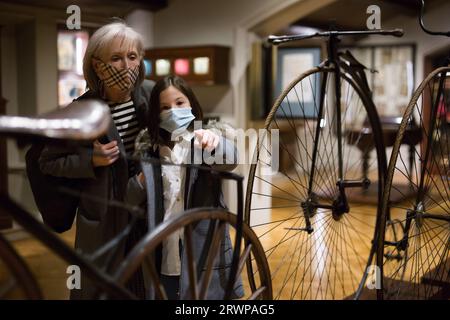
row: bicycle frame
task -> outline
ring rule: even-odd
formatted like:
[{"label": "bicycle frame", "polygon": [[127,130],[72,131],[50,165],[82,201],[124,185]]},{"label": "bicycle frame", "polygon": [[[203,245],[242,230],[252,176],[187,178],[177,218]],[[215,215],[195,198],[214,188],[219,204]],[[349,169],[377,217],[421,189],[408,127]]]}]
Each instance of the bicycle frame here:
[{"label": "bicycle frame", "polygon": [[[343,176],[342,149],[342,139],[341,116],[341,86],[340,81],[341,73],[338,61],[337,46],[339,39],[334,35],[330,35],[328,43],[328,59],[324,62],[324,66],[328,67],[332,66],[335,70],[334,85],[337,117],[336,115],[337,123],[338,151],[339,179],[342,180]],[[314,179],[315,170],[318,147],[318,143],[314,144],[312,159],[312,165],[308,188],[308,192],[311,193]],[[325,76],[325,79],[321,79],[320,103],[319,105],[318,120],[322,119],[323,113],[325,95],[327,80]],[[317,125],[315,133],[315,141],[318,141],[321,129],[320,125]]]},{"label": "bicycle frame", "polygon": [[[371,97],[371,92],[366,78],[364,74],[360,75],[355,69],[345,63],[344,59],[340,55],[338,51],[338,42],[339,44],[338,32],[329,32],[328,48],[328,57],[321,65],[324,69],[331,68],[334,70],[334,79],[333,83],[335,103],[336,120],[338,152],[338,177],[337,186],[339,190],[339,197],[336,203],[339,213],[348,212],[349,208],[345,192],[345,188],[365,187],[369,186],[371,181],[366,178],[361,180],[345,180],[343,170],[344,170],[343,159],[342,142],[343,136],[341,118],[341,85],[342,71],[350,75],[350,78],[354,79],[354,84],[360,88],[361,94],[364,94],[369,100]],[[315,143],[313,148],[311,166],[311,172],[308,185],[308,194],[312,195],[313,183],[315,176],[318,149],[319,144]],[[318,119],[322,119],[323,114],[325,94],[327,86],[327,75],[321,80],[320,95],[320,101],[318,113]],[[317,124],[315,132],[315,141],[319,141],[319,137],[321,132],[321,126]],[[333,206],[322,204],[316,204],[315,208],[333,209]],[[379,125],[378,115],[373,121]],[[309,233],[313,230],[307,227]],[[307,216],[307,225],[308,223],[309,218]]]},{"label": "bicycle frame", "polygon": [[43,243],[49,248],[66,261],[75,265],[78,265],[87,275],[90,278],[106,291],[112,294],[115,298],[128,299],[136,299],[129,291],[115,283],[113,278],[99,271],[97,267],[96,267],[79,253],[75,251],[60,239],[50,230],[36,219],[29,212],[24,209],[15,201],[7,195],[1,194],[0,197],[0,209],[12,215],[12,217],[32,235]]},{"label": "bicycle frame", "polygon": [[[335,95],[337,127],[338,153],[338,175],[339,181],[337,182],[340,195],[338,202],[339,211],[348,212],[348,203],[345,194],[345,188],[362,187],[367,187],[370,183],[367,178],[360,181],[345,181],[343,174],[342,143],[341,112],[341,85],[340,80],[342,77],[342,72],[341,68],[354,79],[353,83],[358,86],[362,94],[366,95],[371,100],[371,92],[365,76],[360,74],[351,67],[347,65],[339,55],[338,48],[339,36],[357,35],[387,35],[401,37],[404,32],[400,29],[392,30],[379,30],[357,31],[337,31],[317,32],[313,34],[304,35],[268,36],[269,43],[275,44],[318,37],[328,37],[327,47],[328,57],[319,67],[323,67],[326,75],[326,68],[333,68],[335,75],[334,83]],[[314,177],[316,169],[316,164],[318,148],[318,144],[315,144],[313,149],[311,173],[309,178],[308,189],[308,193],[311,194],[313,186]],[[327,79],[321,79],[320,95],[320,100],[318,114],[318,119],[322,119],[323,114],[325,91],[326,91]],[[315,133],[315,141],[318,141],[321,129],[318,124]],[[315,205],[316,208],[332,209],[329,205],[320,205]],[[374,121],[379,125],[378,114]],[[313,232],[309,227],[308,232]]]},{"label": "bicycle frame", "polygon": [[423,31],[428,34],[431,35],[436,35],[450,37],[450,32],[440,32],[432,31],[428,29],[425,27],[423,19],[425,11],[425,2],[426,1],[422,0],[421,1],[420,5],[421,7],[419,18],[419,24]]}]

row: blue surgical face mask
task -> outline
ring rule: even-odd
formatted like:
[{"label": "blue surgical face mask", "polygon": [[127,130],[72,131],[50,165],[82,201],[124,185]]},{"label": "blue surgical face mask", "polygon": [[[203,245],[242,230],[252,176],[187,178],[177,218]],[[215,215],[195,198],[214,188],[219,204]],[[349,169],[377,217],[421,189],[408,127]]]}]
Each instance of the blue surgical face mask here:
[{"label": "blue surgical face mask", "polygon": [[192,110],[189,106],[189,108],[173,108],[165,110],[160,113],[160,128],[172,133],[177,130],[186,129],[189,125],[196,117],[192,114]]}]

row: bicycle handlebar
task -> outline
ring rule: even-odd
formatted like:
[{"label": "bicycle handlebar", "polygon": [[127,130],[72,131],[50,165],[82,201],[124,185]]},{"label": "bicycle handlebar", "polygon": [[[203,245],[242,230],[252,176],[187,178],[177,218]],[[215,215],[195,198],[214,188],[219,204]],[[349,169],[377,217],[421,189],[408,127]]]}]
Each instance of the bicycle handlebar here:
[{"label": "bicycle handlebar", "polygon": [[50,112],[34,117],[12,116],[0,116],[0,135],[4,135],[19,138],[23,136],[27,136],[35,138],[52,139],[62,139],[78,141],[82,141],[93,140],[106,132],[110,124],[109,107],[101,100],[88,99],[73,102],[69,107],[54,110]]},{"label": "bicycle handlebar", "polygon": [[394,29],[392,30],[374,30],[352,31],[335,31],[317,32],[313,34],[284,35],[280,36],[270,35],[268,38],[268,42],[275,45],[291,41],[309,39],[309,38],[324,37],[338,36],[363,35],[386,35],[398,37],[402,37],[404,33],[402,29]]},{"label": "bicycle handlebar", "polygon": [[425,9],[425,5],[424,0],[421,0],[421,8],[419,18],[419,23],[423,31],[428,34],[433,35],[440,35],[450,37],[450,32],[440,32],[432,31],[426,28],[423,21],[424,13]]}]

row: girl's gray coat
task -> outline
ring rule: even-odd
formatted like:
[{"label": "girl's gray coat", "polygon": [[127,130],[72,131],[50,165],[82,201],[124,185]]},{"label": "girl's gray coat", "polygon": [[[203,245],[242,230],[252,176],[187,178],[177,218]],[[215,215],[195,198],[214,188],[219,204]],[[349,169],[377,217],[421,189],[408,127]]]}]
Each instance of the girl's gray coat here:
[{"label": "girl's gray coat", "polygon": [[[215,207],[226,208],[223,198],[220,182],[209,171],[201,170],[195,167],[186,167],[185,191],[184,195],[185,203],[185,210],[202,207]],[[157,164],[143,161],[141,165],[146,178],[146,193],[134,193],[135,197],[128,197],[132,204],[144,203],[147,197],[148,219],[149,231],[163,221],[164,205],[161,166]],[[223,299],[225,292],[233,254],[231,239],[227,228],[218,253],[213,270],[210,284],[207,295],[207,299]],[[233,170],[237,164],[237,152],[234,143],[222,136],[214,154],[214,159],[222,159],[222,164],[211,164],[215,168],[221,170]],[[209,223],[203,220],[194,227],[192,236],[195,259],[198,264],[202,251],[208,249],[209,240],[207,236]],[[138,137],[136,149],[143,158],[159,159],[159,149],[153,150],[149,142],[148,136],[145,131]],[[182,254],[181,264],[182,268],[180,279],[180,299],[189,299],[189,282],[186,264],[186,255]],[[240,297],[244,295],[242,283],[240,276],[234,287],[233,297]],[[225,127],[218,123],[206,127],[223,135]],[[192,153],[196,148],[191,147]]]}]

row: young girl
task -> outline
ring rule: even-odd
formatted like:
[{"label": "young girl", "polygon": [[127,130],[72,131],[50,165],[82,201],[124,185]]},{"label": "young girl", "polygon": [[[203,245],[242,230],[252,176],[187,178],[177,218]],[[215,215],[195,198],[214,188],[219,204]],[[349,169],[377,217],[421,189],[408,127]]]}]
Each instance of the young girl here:
[{"label": "young girl", "polygon": [[[203,117],[200,105],[194,94],[183,79],[176,76],[168,76],[156,83],[151,95],[149,106],[148,129],[140,133],[136,141],[136,151],[142,157],[150,157],[177,164],[184,163],[192,163],[192,155],[196,152],[205,150],[210,154],[214,154],[214,159],[221,159],[216,163],[207,162],[221,170],[233,170],[236,166],[236,150],[232,142],[223,137],[222,132],[226,127],[217,123],[208,129],[194,130],[194,121],[201,121]],[[145,170],[145,180],[141,173],[139,180],[147,190],[147,200],[149,211],[149,230],[153,229],[157,224],[171,217],[182,214],[184,210],[200,207],[225,207],[220,182],[212,177],[211,172],[191,167],[169,165],[155,166],[144,162],[143,166],[150,166],[151,170]],[[171,234],[163,243],[161,252],[157,253],[157,266],[160,272],[162,282],[170,298],[175,299],[188,297],[188,280],[187,271],[183,269],[183,229],[176,233]],[[225,284],[221,281],[229,271],[232,258],[232,250],[224,250],[231,247],[231,241],[227,231],[223,240],[221,256],[221,265],[213,271],[207,299],[220,299],[224,296]],[[205,244],[206,234],[193,231],[194,243]],[[244,294],[240,280],[235,288],[234,297],[239,297]],[[233,160],[231,165],[229,159]]]}]

